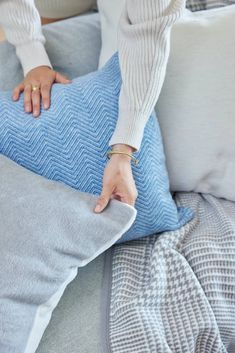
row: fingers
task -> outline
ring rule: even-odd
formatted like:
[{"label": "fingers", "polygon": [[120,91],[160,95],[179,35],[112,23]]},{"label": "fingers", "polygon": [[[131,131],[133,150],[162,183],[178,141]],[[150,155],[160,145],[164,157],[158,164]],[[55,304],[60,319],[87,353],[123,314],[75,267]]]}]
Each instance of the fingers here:
[{"label": "fingers", "polygon": [[[33,83],[32,85],[28,83],[24,87],[24,108],[27,113],[28,113],[32,112],[34,117],[38,117],[40,113],[40,84],[36,83]],[[36,90],[32,90],[33,86],[34,87],[38,88]]]},{"label": "fingers", "polygon": [[[34,117],[38,117],[40,115],[41,101],[44,109],[49,109],[50,105],[51,88],[54,82],[66,84],[72,82],[64,76],[54,71],[47,67],[41,66],[31,70],[26,76],[25,80],[14,89],[12,95],[12,99],[16,102],[19,98],[20,94],[24,91],[24,108],[26,113],[32,113]],[[34,86],[37,89],[33,89]]]},{"label": "fingers", "polygon": [[24,91],[24,85],[25,84],[21,83],[19,85],[14,88],[12,95],[13,100],[16,101],[19,99],[20,93]]},{"label": "fingers", "polygon": [[58,83],[66,84],[71,82],[71,80],[70,80],[63,75],[57,72],[56,73],[55,82]]},{"label": "fingers", "polygon": [[[40,83],[36,82],[31,83],[33,84],[26,84],[24,88],[24,105],[25,111],[29,113],[32,112],[32,113],[34,117],[38,117],[40,114],[41,96],[40,87]],[[35,88],[35,89],[32,88],[36,87]]]},{"label": "fingers", "polygon": [[26,112],[30,113],[32,111],[31,96],[32,91],[31,84],[26,84],[24,87],[24,108]]},{"label": "fingers", "polygon": [[48,109],[50,106],[50,99],[52,83],[48,82],[46,82],[42,84],[41,89],[41,93],[42,101],[44,109]]},{"label": "fingers", "polygon": [[110,199],[115,199],[122,202],[126,203],[132,206],[134,206],[138,195],[137,189],[135,187],[133,190],[129,190],[122,194],[123,195],[117,194],[113,194],[112,189],[113,188],[104,187],[102,192],[97,201],[94,211],[98,213],[103,211],[106,207],[108,204]]},{"label": "fingers", "polygon": [[94,211],[98,213],[103,211],[104,208],[108,205],[110,198],[112,194],[112,190],[110,188],[104,187],[101,194],[98,199]]},{"label": "fingers", "polygon": [[[41,93],[42,101],[44,109],[48,109],[50,106],[50,102],[51,90],[53,82],[47,81],[49,82],[43,82],[41,86]],[[71,82],[71,81],[61,74],[56,72],[55,75],[55,82],[58,83],[66,84]]]},{"label": "fingers", "polygon": [[38,117],[40,115],[40,111],[41,97],[40,88],[39,84],[33,84],[32,87],[37,87],[37,89],[32,91],[31,93],[32,107],[32,112],[34,117]]}]

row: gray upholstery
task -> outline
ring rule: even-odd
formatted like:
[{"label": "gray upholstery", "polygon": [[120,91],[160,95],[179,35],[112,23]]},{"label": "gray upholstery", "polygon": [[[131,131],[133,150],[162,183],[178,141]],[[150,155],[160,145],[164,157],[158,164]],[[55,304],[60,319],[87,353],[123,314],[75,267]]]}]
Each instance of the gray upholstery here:
[{"label": "gray upholstery", "polygon": [[45,332],[41,342],[36,353],[101,353],[101,329],[103,323],[101,319],[101,302],[104,262],[105,254],[103,253],[83,268],[78,268],[78,274],[74,281],[68,286],[61,300],[53,313],[51,321]]}]

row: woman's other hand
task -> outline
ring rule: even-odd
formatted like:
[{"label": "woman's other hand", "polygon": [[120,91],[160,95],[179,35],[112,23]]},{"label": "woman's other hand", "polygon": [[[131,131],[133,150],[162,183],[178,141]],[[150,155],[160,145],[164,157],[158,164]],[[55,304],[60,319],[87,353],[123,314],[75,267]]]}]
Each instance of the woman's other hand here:
[{"label": "woman's other hand", "polygon": [[[98,199],[95,207],[94,211],[98,213],[102,212],[104,208],[108,205],[110,199],[116,199],[120,201],[134,206],[138,193],[136,187],[135,182],[133,178],[131,164],[131,159],[129,156],[121,154],[112,154],[107,164],[104,171],[103,180],[103,186],[101,194]],[[135,150],[131,147],[123,144],[114,145],[112,150],[115,151],[115,149],[124,152],[131,153]]]},{"label": "woman's other hand", "polygon": [[[50,100],[51,86],[55,83],[61,83],[66,84],[72,82],[61,74],[53,70],[47,66],[39,66],[29,71],[25,78],[19,85],[14,88],[12,97],[14,101],[18,100],[21,93],[24,92],[24,108],[26,113],[32,113],[34,117],[38,117],[40,114],[40,109],[41,99],[44,109],[48,109],[50,106]],[[32,90],[33,86],[37,89]]]}]

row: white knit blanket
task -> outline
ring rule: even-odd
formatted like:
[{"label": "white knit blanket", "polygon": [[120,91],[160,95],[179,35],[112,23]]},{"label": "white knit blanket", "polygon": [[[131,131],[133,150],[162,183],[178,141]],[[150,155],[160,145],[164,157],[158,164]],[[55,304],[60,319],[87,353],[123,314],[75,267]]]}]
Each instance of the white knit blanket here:
[{"label": "white knit blanket", "polygon": [[235,203],[213,197],[209,195],[189,193],[178,193],[175,198],[178,204],[192,207],[197,215],[189,224],[177,231],[164,233],[114,246],[112,262],[112,276],[111,297],[109,319],[109,332],[110,352],[116,353],[235,353]]}]

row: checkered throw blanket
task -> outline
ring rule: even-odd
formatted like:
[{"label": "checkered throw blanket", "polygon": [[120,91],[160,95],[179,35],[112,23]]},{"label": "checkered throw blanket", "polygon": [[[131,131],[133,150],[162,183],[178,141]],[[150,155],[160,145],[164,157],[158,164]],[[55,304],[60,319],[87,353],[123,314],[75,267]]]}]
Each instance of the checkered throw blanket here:
[{"label": "checkered throw blanket", "polygon": [[186,3],[186,7],[191,11],[195,11],[206,10],[214,8],[226,6],[231,5],[235,3],[235,0],[187,0]]},{"label": "checkered throw blanket", "polygon": [[109,321],[109,332],[110,352],[116,353],[235,353],[235,203],[206,195],[190,193],[177,193],[176,198],[177,204],[189,206],[195,210],[196,217],[184,227],[177,231],[163,233],[138,240],[114,246],[112,260],[112,273]]}]

